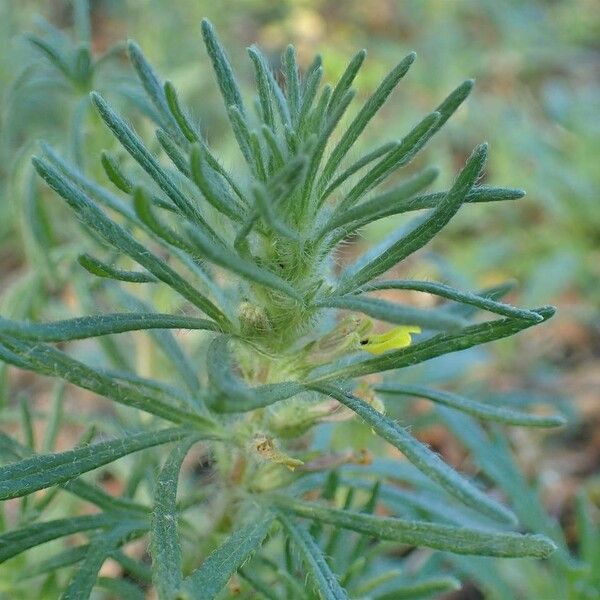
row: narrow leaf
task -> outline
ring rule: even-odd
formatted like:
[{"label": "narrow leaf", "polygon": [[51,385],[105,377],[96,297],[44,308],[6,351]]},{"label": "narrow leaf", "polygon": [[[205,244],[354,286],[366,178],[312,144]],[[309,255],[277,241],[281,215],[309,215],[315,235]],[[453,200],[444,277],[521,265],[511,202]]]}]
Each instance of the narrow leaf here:
[{"label": "narrow leaf", "polygon": [[447,593],[461,589],[461,582],[452,577],[436,577],[412,584],[407,584],[393,589],[380,595],[375,596],[373,600],[416,600],[420,598],[429,598],[433,594]]},{"label": "narrow leaf", "polygon": [[450,314],[443,310],[429,309],[423,309],[406,305],[389,302],[378,298],[367,298],[360,296],[347,295],[326,297],[315,302],[313,306],[322,307],[329,307],[360,312],[383,321],[400,325],[414,325],[433,330],[455,330],[465,326],[467,322],[463,319]]},{"label": "narrow leaf", "polygon": [[346,93],[350,88],[357,74],[365,59],[367,54],[366,50],[362,49],[353,57],[338,81],[335,86],[332,93],[327,110],[330,114],[337,106]]},{"label": "narrow leaf", "polygon": [[545,536],[473,529],[420,521],[412,521],[395,518],[383,517],[325,507],[317,503],[302,501],[288,496],[279,495],[271,497],[272,502],[280,508],[298,516],[319,521],[368,535],[383,540],[388,540],[416,546],[424,546],[440,550],[461,554],[470,554],[503,557],[523,557],[546,558],[556,549],[555,544]]},{"label": "narrow leaf", "polygon": [[213,410],[220,412],[243,412],[270,405],[274,403],[294,396],[305,390],[304,386],[296,382],[288,382],[269,384],[251,388],[239,377],[235,374],[231,361],[231,355],[228,348],[228,340],[226,336],[218,336],[211,343],[207,357],[207,363],[208,377],[215,395],[216,399],[212,406]]},{"label": "narrow leaf", "polygon": [[166,81],[164,85],[164,91],[167,104],[170,111],[178,125],[180,130],[189,142],[197,142],[200,138],[200,136],[181,107],[179,101],[175,87],[170,81]]},{"label": "narrow leaf", "polygon": [[362,224],[369,222],[373,215],[378,215],[383,210],[392,205],[406,201],[423,189],[431,184],[437,177],[439,173],[438,169],[434,167],[424,169],[396,187],[361,204],[348,210],[336,214],[327,225],[328,230],[358,221]]},{"label": "narrow leaf", "polygon": [[466,413],[479,418],[495,421],[510,425],[519,425],[533,427],[554,427],[562,425],[567,421],[560,415],[542,416],[515,411],[507,408],[494,406],[474,401],[446,391],[433,389],[424,386],[414,385],[387,383],[374,386],[375,391],[391,395],[416,396],[429,399],[435,402]]},{"label": "narrow leaf", "polygon": [[321,187],[325,186],[330,180],[344,157],[363,131],[369,122],[379,110],[401,79],[405,76],[416,57],[416,53],[412,52],[403,59],[384,79],[353,120],[332,152],[324,168],[321,178]]},{"label": "narrow leaf", "polygon": [[[354,363],[348,366],[339,366],[335,365],[325,373],[311,379],[310,383],[329,381],[336,379],[353,378],[369,374],[407,367],[448,353],[463,350],[478,345],[513,335],[534,325],[531,320],[510,318],[493,320],[469,326],[456,333],[447,333],[439,334],[427,340],[396,351],[389,352],[380,356]],[[555,314],[555,307],[543,307],[532,311],[542,315],[544,322]]]},{"label": "narrow leaf", "polygon": [[202,255],[210,261],[226,269],[260,285],[267,287],[280,292],[289,297],[297,300],[301,300],[299,293],[292,285],[278,275],[272,272],[236,255],[228,249],[217,247],[204,235],[198,231],[193,233],[193,239],[201,255]]},{"label": "narrow leaf", "polygon": [[342,211],[356,204],[364,194],[375,187],[384,180],[394,171],[408,164],[417,153],[431,137],[431,132],[439,121],[440,116],[438,112],[433,112],[422,119],[401,141],[397,148],[384,155],[382,159],[363,176],[336,208],[336,212]]},{"label": "narrow leaf", "polygon": [[389,142],[382,145],[363,156],[344,171],[333,181],[321,195],[321,202],[322,202],[351,176],[378,158],[386,155],[399,146],[399,142]]},{"label": "narrow leaf", "polygon": [[227,583],[229,579],[249,558],[260,546],[268,534],[274,515],[268,514],[258,518],[254,519],[252,523],[236,530],[226,539],[222,545],[209,555],[200,567],[184,580],[182,590],[192,600],[213,600]]},{"label": "narrow leaf", "polygon": [[498,302],[484,295],[461,291],[441,283],[413,280],[385,280],[367,283],[361,287],[361,292],[392,289],[413,290],[428,293],[505,316],[521,319],[535,323],[543,322],[543,317],[536,312],[524,309],[520,309],[504,303]]},{"label": "narrow leaf", "polygon": [[215,423],[200,415],[180,408],[156,398],[135,386],[119,383],[106,375],[70,357],[63,352],[43,344],[10,337],[0,333],[0,359],[26,370],[53,377],[59,377],[73,384],[111,399],[116,402],[156,415],[171,422],[184,423],[205,429],[213,429]]},{"label": "narrow leaf", "polygon": [[240,222],[243,220],[245,211],[224,188],[220,181],[217,179],[217,175],[209,166],[203,151],[199,143],[192,146],[190,157],[190,168],[192,178],[208,202],[220,212],[234,221]]},{"label": "narrow leaf", "polygon": [[109,514],[98,514],[60,519],[33,524],[20,529],[8,532],[0,535],[0,564],[29,549],[55,539],[76,533],[113,526],[119,522],[119,518]]},{"label": "narrow leaf", "polygon": [[278,518],[287,534],[291,539],[299,551],[322,600],[348,600],[348,595],[340,585],[335,575],[331,570],[320,548],[304,527],[297,525],[284,513],[279,513]]},{"label": "narrow leaf", "polygon": [[263,121],[268,128],[273,131],[275,130],[275,121],[272,103],[271,88],[268,72],[269,68],[265,61],[261,52],[255,46],[251,46],[247,51],[253,63],[258,91]]},{"label": "narrow leaf", "polygon": [[465,504],[474,508],[483,514],[504,522],[512,523],[516,520],[514,516],[508,509],[494,501],[453,469],[436,454],[408,433],[408,431],[380,413],[359,398],[330,385],[326,386],[314,386],[316,390],[331,396],[355,412],[380,436],[401,451],[416,467],[433,480],[440,484],[447,491]]},{"label": "narrow leaf", "polygon": [[132,157],[150,176],[172,201],[182,214],[205,231],[216,242],[221,244],[220,239],[204,219],[197,208],[190,202],[177,185],[167,174],[156,159],[133,130],[122,118],[117,115],[103,98],[94,91],[91,96],[92,100],[104,122]]},{"label": "narrow leaf", "polygon": [[480,175],[487,157],[487,144],[482,144],[476,148],[445,198],[426,220],[397,242],[385,252],[374,259],[352,276],[342,280],[336,293],[345,293],[353,290],[384,273],[396,264],[422,247],[438,233],[450,220],[456,213],[463,202],[465,197]]},{"label": "narrow leaf", "polygon": [[207,19],[203,19],[201,25],[202,35],[207,51],[212,63],[220,90],[225,101],[226,106],[233,106],[237,107],[241,114],[244,114],[244,109],[240,91],[234,76],[233,70],[224,50],[217,37],[212,25]]},{"label": "narrow leaf", "polygon": [[34,456],[0,468],[0,500],[20,497],[51,486],[59,484],[137,451],[178,440],[190,435],[191,429],[183,427],[133,434],[126,437],[98,443],[61,453]]},{"label": "narrow leaf", "polygon": [[94,337],[125,332],[152,329],[182,329],[219,331],[217,324],[208,320],[180,315],[174,315],[155,313],[115,313],[84,317],[78,317],[66,320],[47,323],[35,323],[23,321],[12,321],[0,317],[0,332],[24,339],[35,341],[57,342]]},{"label": "narrow leaf", "polygon": [[107,264],[87,254],[83,254],[78,257],[79,264],[90,273],[103,278],[113,279],[118,281],[122,281],[136,283],[155,283],[159,280],[149,273],[137,271],[129,271],[117,268]]},{"label": "narrow leaf", "polygon": [[73,185],[46,161],[37,158],[33,158],[34,167],[51,188],[64,198],[80,219],[91,229],[100,235],[111,245],[115,246],[128,255],[160,280],[170,286],[195,305],[218,322],[224,322],[226,319],[219,309],[203,295],[194,288],[170,267],[136,240],[127,230],[112,220],[79,189]]},{"label": "narrow leaf", "polygon": [[89,545],[84,559],[81,565],[71,580],[68,586],[62,595],[60,600],[87,600],[90,596],[98,578],[99,571],[106,560],[115,549],[119,547],[135,529],[135,525],[119,525],[112,530],[96,537]]},{"label": "narrow leaf", "polygon": [[150,552],[152,557],[154,581],[160,600],[170,600],[175,597],[183,581],[181,548],[177,526],[178,511],[176,505],[176,500],[179,474],[182,463],[190,448],[197,440],[192,438],[183,441],[173,449],[162,469],[156,482],[154,505],[152,517],[151,540]]}]

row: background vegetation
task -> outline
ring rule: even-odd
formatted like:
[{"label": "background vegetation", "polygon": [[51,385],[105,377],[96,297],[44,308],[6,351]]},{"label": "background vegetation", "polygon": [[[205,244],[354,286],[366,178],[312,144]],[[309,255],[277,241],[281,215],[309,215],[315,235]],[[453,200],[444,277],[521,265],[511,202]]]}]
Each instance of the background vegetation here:
[{"label": "background vegetation", "polygon": [[[543,397],[569,414],[569,426],[551,434],[535,434],[514,430],[510,440],[524,472],[532,475],[549,514],[559,522],[572,548],[582,547],[581,530],[576,528],[577,498],[588,497],[589,519],[597,521],[600,502],[600,363],[600,223],[598,154],[600,150],[600,10],[593,0],[518,1],[474,0],[281,1],[102,0],[92,1],[93,49],[97,57],[125,38],[135,39],[160,73],[168,74],[194,111],[210,141],[230,165],[235,159],[233,143],[201,45],[198,22],[206,16],[215,23],[234,63],[245,58],[240,49],[256,41],[276,61],[288,41],[297,45],[301,66],[307,67],[315,51],[323,55],[326,80],[336,80],[350,55],[363,46],[368,49],[368,61],[355,86],[366,98],[387,71],[410,50],[417,50],[419,64],[402,83],[364,138],[365,149],[403,132],[467,76],[476,78],[476,91],[448,125],[427,160],[442,167],[439,189],[445,188],[474,145],[484,138],[492,144],[487,176],[490,182],[525,188],[528,196],[516,202],[474,206],[460,214],[441,237],[409,264],[411,277],[456,280],[475,290],[515,277],[519,283],[511,299],[527,306],[554,303],[560,312],[550,324],[520,337],[497,343],[492,349],[446,359],[422,374],[429,378],[454,380],[481,396],[508,395],[517,404]],[[0,143],[0,314],[13,317],[60,318],[90,301],[67,266],[80,251],[72,219],[61,219],[61,208],[32,180],[28,162],[41,137],[84,162],[83,144],[94,159],[110,140],[88,107],[86,83],[65,85],[39,51],[24,38],[23,32],[47,33],[47,26],[35,16],[40,14],[60,29],[71,30],[74,22],[69,2],[7,1],[0,3],[0,73],[2,124]],[[33,435],[43,436],[42,418],[55,395],[65,392],[48,382],[0,366],[2,421],[16,428],[20,397],[34,398]],[[560,598],[555,582],[521,560],[499,565],[497,585],[525,598]],[[109,89],[124,111],[140,102],[126,58],[116,50],[96,72],[93,87]],[[69,448],[106,404],[68,387],[64,401],[71,412],[71,430],[62,431],[56,448]],[[419,435],[454,464],[463,464],[465,442],[424,421]],[[350,256],[399,224],[392,218],[363,231],[345,250]],[[473,587],[457,592],[457,598],[479,597],[487,589],[480,573],[472,572]],[[137,355],[141,373],[156,364],[156,357],[145,356],[141,345]],[[104,475],[107,487],[120,488],[119,472],[110,467]],[[582,597],[597,597],[597,581],[586,581]],[[12,581],[8,565],[0,568],[0,586]],[[104,177],[97,161],[84,166],[100,178]],[[80,351],[91,361],[95,346],[81,345]],[[251,86],[251,69],[238,69]],[[337,443],[347,445],[344,428]],[[169,297],[156,300],[168,309]],[[599,549],[599,540],[585,541]]]}]

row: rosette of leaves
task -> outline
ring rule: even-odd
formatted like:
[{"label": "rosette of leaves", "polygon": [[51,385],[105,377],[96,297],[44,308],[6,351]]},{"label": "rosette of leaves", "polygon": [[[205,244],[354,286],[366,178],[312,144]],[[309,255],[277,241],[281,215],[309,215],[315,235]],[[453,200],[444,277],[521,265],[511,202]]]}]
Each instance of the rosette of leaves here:
[{"label": "rosette of leaves", "polygon": [[[19,368],[62,379],[129,408],[126,433],[57,453],[42,453],[6,434],[1,440],[10,463],[0,469],[0,499],[7,500],[46,491],[24,523],[0,535],[0,560],[5,561],[35,546],[78,532],[87,532],[89,542],[65,549],[31,570],[38,574],[76,564],[63,598],[88,598],[95,585],[126,589],[129,598],[153,585],[159,598],[209,599],[234,594],[272,598],[420,598],[459,585],[435,556],[457,555],[546,558],[557,548],[547,536],[522,531],[516,514],[469,477],[459,472],[385,413],[382,398],[421,397],[459,413],[512,426],[550,427],[562,424],[561,416],[544,416],[469,399],[439,389],[403,383],[402,368],[515,334],[552,317],[554,308],[520,309],[500,301],[504,287],[473,294],[441,283],[383,278],[440,232],[464,203],[519,199],[522,191],[478,185],[488,152],[486,144],[476,147],[448,191],[427,192],[438,171],[426,167],[382,192],[380,186],[408,164],[466,99],[474,83],[466,80],[400,140],[385,143],[357,159],[349,160],[350,150],[416,59],[413,53],[400,61],[353,117],[345,116],[355,95],[351,85],[366,56],[359,51],[334,86],[321,84],[323,69],[318,56],[301,77],[293,46],[284,51],[282,85],[257,47],[248,48],[258,93],[253,106],[246,103],[229,61],[209,22],[202,22],[202,34],[240,153],[240,165],[228,170],[215,155],[170,82],[163,83],[134,43],[128,45],[132,63],[161,123],[155,134],[167,160],[161,160],[99,93],[91,93],[98,114],[139,169],[134,174],[110,151],[100,157],[114,190],[92,181],[47,145],[33,163],[41,178],[62,198],[91,237],[79,264],[102,282],[105,299],[129,310],[43,323],[0,319],[0,359]],[[91,365],[69,352],[68,342],[147,330],[168,364],[161,378]],[[310,440],[321,422],[357,418],[407,459],[348,468],[348,462],[370,463],[367,456],[338,457]],[[385,217],[419,210],[427,211],[336,274],[335,257],[339,244],[362,227]],[[130,454],[142,456],[160,446],[161,467],[133,469],[124,496],[113,496],[81,476]],[[47,497],[74,495],[100,509],[98,513],[39,521]],[[389,548],[427,549],[434,559],[414,580],[389,566]],[[204,448],[210,477],[177,492],[182,462],[195,444]],[[413,290],[445,299],[436,309],[424,309],[374,297],[371,293],[387,289]],[[175,312],[155,312],[139,288],[167,289],[182,300]],[[149,540],[152,569],[122,552],[122,546],[137,537]],[[107,557],[120,561],[130,580],[108,580],[98,572]],[[167,330],[203,331],[184,347]],[[396,326],[390,332],[373,336],[371,318]],[[402,481],[405,500],[399,501],[388,480]],[[135,493],[145,478],[151,494]],[[494,315],[477,319],[480,310]]]}]

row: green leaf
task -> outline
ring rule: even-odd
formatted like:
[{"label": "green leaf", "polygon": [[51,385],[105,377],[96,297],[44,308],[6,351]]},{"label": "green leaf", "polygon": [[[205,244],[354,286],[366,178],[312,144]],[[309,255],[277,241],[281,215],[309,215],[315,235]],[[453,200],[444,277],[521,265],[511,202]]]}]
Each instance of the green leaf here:
[{"label": "green leaf", "polygon": [[21,368],[52,377],[59,377],[73,384],[111,399],[117,402],[158,416],[171,422],[184,423],[204,429],[214,429],[214,423],[205,417],[164,402],[133,386],[117,382],[104,374],[72,358],[60,351],[44,344],[14,338],[0,333],[0,359]]},{"label": "green leaf", "polygon": [[378,147],[360,158],[338,176],[327,188],[322,194],[320,200],[321,203],[328,197],[341,185],[350,177],[364,167],[376,159],[388,154],[399,146],[399,142],[388,142]]},{"label": "green leaf", "polygon": [[300,102],[300,85],[296,51],[292,45],[288,45],[284,53],[283,62],[286,86],[286,94],[290,113],[292,118],[292,122],[297,122],[297,118]]},{"label": "green leaf", "polygon": [[317,300],[313,306],[320,307],[328,307],[354,311],[362,313],[386,322],[401,325],[414,325],[433,330],[454,330],[464,327],[467,323],[464,319],[455,316],[443,310],[427,309],[389,302],[378,298],[368,298],[350,295],[344,296],[332,296]]},{"label": "green leaf", "polygon": [[431,184],[437,177],[439,173],[438,169],[434,167],[429,167],[419,172],[412,177],[394,188],[363,203],[351,209],[336,214],[327,224],[327,230],[346,225],[355,221],[359,221],[361,225],[370,222],[373,215],[377,215],[384,209],[390,205],[396,204],[411,198],[415,194]]},{"label": "green leaf", "polygon": [[112,598],[125,598],[128,600],[146,600],[146,593],[137,585],[125,579],[119,579],[112,577],[97,577],[96,586],[105,590],[112,594]]},{"label": "green leaf", "polygon": [[343,211],[357,203],[363,195],[387,178],[392,172],[409,163],[430,138],[430,133],[435,127],[440,117],[439,113],[434,112],[424,117],[404,138],[396,148],[383,156],[381,160],[365,174],[336,207],[336,213]]},{"label": "green leaf", "polygon": [[516,519],[509,510],[490,498],[448,465],[435,453],[408,433],[408,431],[380,413],[359,398],[332,385],[325,386],[312,386],[315,390],[331,396],[349,408],[357,414],[380,436],[402,452],[417,468],[430,478],[438,483],[449,493],[467,505],[490,517],[503,522],[513,523]]},{"label": "green leaf", "polygon": [[469,95],[474,85],[474,80],[470,79],[460,84],[456,89],[452,91],[442,103],[435,110],[440,114],[440,118],[431,134],[432,135],[440,129],[460,106]]},{"label": "green leaf", "polygon": [[87,44],[91,43],[91,12],[89,4],[89,0],[75,0],[73,3],[73,15],[74,27],[79,41]]},{"label": "green leaf", "polygon": [[154,105],[163,121],[163,125],[167,126],[171,133],[178,133],[178,129],[172,114],[169,109],[162,83],[152,67],[144,56],[140,48],[135,42],[130,40],[127,45],[130,60],[144,88],[148,97]]},{"label": "green leaf", "polygon": [[252,187],[253,196],[257,210],[264,221],[272,230],[281,236],[290,239],[299,240],[299,234],[280,219],[274,208],[275,203],[273,198],[269,195],[269,190],[266,186],[256,182]]},{"label": "green leaf", "polygon": [[416,53],[412,52],[396,65],[384,79],[353,120],[332,152],[323,170],[320,186],[321,190],[328,183],[343,159],[370,121],[379,110],[401,79],[405,76],[416,57]]},{"label": "green leaf", "polygon": [[313,186],[322,157],[330,137],[355,95],[353,91],[349,90],[342,98],[337,106],[327,118],[323,127],[319,134],[315,145],[313,149],[311,158],[309,164],[303,191],[303,195],[304,203],[307,203],[313,190]]},{"label": "green leaf", "polygon": [[487,157],[487,144],[482,144],[476,148],[445,198],[424,222],[419,225],[394,244],[386,251],[375,258],[357,272],[348,277],[343,275],[337,291],[338,294],[354,290],[383,273],[422,247],[436,235],[450,220],[456,213],[464,201],[465,197],[479,177]]},{"label": "green leaf", "polygon": [[42,455],[36,455],[0,468],[0,500],[20,497],[48,487],[62,483],[132,453],[147,448],[183,439],[193,431],[185,427],[179,427],[133,434],[125,437],[94,444],[61,453]]},{"label": "green leaf", "polygon": [[70,66],[64,56],[52,45],[43,39],[32,34],[26,34],[25,39],[38,49],[58,70],[60,70],[67,79],[71,80],[73,76]]},{"label": "green leaf", "polygon": [[228,217],[233,221],[240,222],[244,219],[245,213],[245,208],[240,206],[230,194],[225,189],[219,180],[217,175],[209,166],[202,148],[198,143],[192,146],[190,157],[191,177],[209,203],[220,212]]},{"label": "green leaf", "polygon": [[[72,578],[68,586],[62,595],[60,600],[87,600],[90,596],[98,578],[98,574],[103,564],[113,551],[119,547],[131,534],[135,529],[139,529],[140,525],[122,524],[110,531],[95,537],[88,547],[83,562]],[[141,530],[148,529],[144,525]]]},{"label": "green leaf", "polygon": [[177,524],[178,513],[176,503],[179,472],[183,461],[190,448],[197,440],[192,438],[183,441],[174,448],[161,470],[156,482],[151,532],[151,543],[150,550],[152,558],[154,582],[160,600],[170,600],[175,597],[183,581],[181,549]]},{"label": "green leaf", "polygon": [[446,391],[433,389],[424,386],[388,383],[376,385],[373,389],[377,392],[393,395],[416,396],[429,399],[435,402],[466,413],[479,418],[495,421],[509,425],[518,425],[532,427],[555,427],[565,424],[566,420],[559,415],[542,416],[515,411],[507,408],[495,406],[474,401]]},{"label": "green leaf", "polygon": [[520,309],[507,304],[498,302],[484,295],[461,291],[444,284],[435,282],[412,280],[384,280],[367,283],[360,288],[362,293],[370,291],[392,289],[413,290],[428,293],[461,303],[469,305],[501,315],[539,323],[543,321],[543,317],[536,312],[524,309]]},{"label": "green leaf", "polygon": [[327,108],[327,112],[330,113],[334,110],[350,88],[357,74],[365,59],[367,54],[366,50],[362,49],[352,58],[345,70],[336,84],[334,88]]},{"label": "green leaf", "polygon": [[241,152],[246,162],[253,172],[255,176],[259,177],[260,170],[256,155],[253,152],[251,138],[251,134],[249,126],[245,116],[236,106],[230,106],[227,110],[232,129]]},{"label": "green leaf", "polygon": [[[412,197],[408,197],[402,200],[395,197],[394,190],[390,190],[340,215],[342,218],[346,214],[355,220],[344,219],[349,225],[345,228],[344,235],[372,222],[394,215],[430,208],[436,208],[442,200],[446,197],[448,192],[439,192],[424,194]],[[507,188],[497,188],[485,186],[476,186],[465,196],[464,203],[492,202],[519,199],[525,195],[524,191]]]},{"label": "green leaf", "polygon": [[176,90],[172,82],[166,80],[164,86],[164,92],[167,104],[170,111],[178,125],[180,130],[188,141],[193,143],[199,141],[200,136],[181,107],[179,101]]},{"label": "green leaf", "polygon": [[88,338],[131,331],[151,329],[181,329],[219,331],[218,324],[207,320],[180,315],[174,315],[155,313],[114,313],[75,318],[47,323],[36,323],[8,320],[0,317],[0,332],[24,339],[36,341],[56,342]]},{"label": "green leaf", "polygon": [[227,107],[235,105],[242,115],[244,114],[244,109],[240,91],[234,76],[232,68],[224,50],[217,37],[212,25],[207,19],[203,19],[201,25],[203,39],[214,69],[218,84]]},{"label": "green leaf", "polygon": [[[399,350],[390,352],[374,358],[360,361],[347,366],[334,365],[324,373],[314,377],[307,383],[314,383],[339,379],[360,377],[369,374],[407,367],[445,354],[462,350],[478,345],[513,335],[534,325],[531,320],[510,318],[493,320],[469,326],[456,333],[442,333],[424,341]],[[533,311],[542,316],[545,322],[555,314],[554,307],[542,307]]]},{"label": "green leaf", "polygon": [[267,406],[281,400],[289,398],[305,390],[302,384],[295,382],[288,382],[268,384],[253,388],[249,387],[244,381],[235,374],[231,362],[231,356],[228,346],[228,338],[224,336],[217,336],[211,343],[207,356],[207,368],[209,381],[215,396],[212,409],[219,412],[244,412]]},{"label": "green leaf", "polygon": [[79,264],[90,273],[100,277],[122,281],[136,283],[155,283],[159,280],[149,273],[137,271],[129,271],[117,268],[107,264],[87,254],[83,254],[78,257]]},{"label": "green leaf", "polygon": [[203,295],[194,288],[162,260],[152,253],[120,225],[112,220],[79,189],[73,185],[53,167],[45,161],[34,157],[32,161],[37,171],[53,190],[63,197],[81,220],[91,229],[97,233],[111,245],[115,246],[132,258],[156,277],[171,287],[192,303],[218,322],[223,323],[226,319],[219,309]]},{"label": "green leaf", "polygon": [[117,517],[109,514],[98,514],[60,519],[29,525],[23,528],[5,533],[0,536],[0,564],[29,549],[47,542],[76,533],[118,525],[122,516]]},{"label": "green leaf", "polygon": [[48,558],[29,565],[26,571],[22,572],[19,577],[20,580],[26,580],[75,564],[84,559],[88,549],[88,545],[79,545],[60,552]]},{"label": "green leaf", "polygon": [[127,125],[123,119],[116,114],[105,100],[97,92],[92,92],[91,98],[103,121],[131,156],[149,175],[170,199],[183,215],[191,222],[195,224],[208,234],[214,242],[222,244],[221,240],[204,219],[196,206],[189,201],[180,188],[164,170],[157,160],[147,148],[131,127]]},{"label": "green leaf", "polygon": [[303,94],[297,121],[297,130],[301,132],[306,129],[306,123],[320,84],[323,73],[322,67],[319,67],[308,75],[305,88]]},{"label": "green leaf", "polygon": [[194,242],[198,248],[200,254],[210,261],[257,284],[280,292],[287,296],[296,300],[302,300],[299,292],[289,283],[278,275],[272,272],[236,255],[227,248],[220,248],[213,245],[210,240],[198,231],[192,232]]},{"label": "green leaf", "polygon": [[388,540],[416,546],[424,546],[440,550],[461,554],[471,554],[501,557],[523,557],[546,558],[556,549],[555,544],[545,536],[454,527],[436,523],[381,517],[356,512],[325,507],[317,503],[309,502],[281,495],[273,495],[270,499],[278,507],[298,516],[326,523],[354,531],[383,540]]},{"label": "green leaf", "polygon": [[161,128],[158,128],[155,132],[156,137],[163,150],[179,172],[187,178],[191,180],[191,174],[186,154],[181,150],[172,136],[168,132]]},{"label": "green leaf", "polygon": [[133,189],[133,185],[127,176],[122,171],[118,160],[111,154],[104,149],[100,155],[100,161],[106,175],[114,185],[118,189],[127,194],[130,194]]},{"label": "green leaf", "polygon": [[255,77],[258,90],[263,122],[271,131],[275,131],[275,121],[272,103],[272,91],[268,73],[269,68],[261,52],[254,46],[252,46],[246,50],[253,64],[255,72]]},{"label": "green leaf", "polygon": [[250,524],[237,529],[225,540],[223,544],[208,556],[199,568],[184,580],[182,591],[192,600],[213,600],[227,583],[229,579],[251,556],[261,546],[269,531],[272,522],[274,518],[274,514],[268,514],[254,519]]},{"label": "green leaf", "polygon": [[408,584],[394,588],[389,591],[374,597],[374,600],[416,600],[422,598],[429,598],[433,594],[437,594],[455,591],[461,589],[461,585],[460,581],[452,577],[436,577],[412,584]]},{"label": "green leaf", "polygon": [[279,513],[278,519],[283,526],[285,531],[299,551],[322,600],[348,600],[348,595],[340,585],[335,575],[331,570],[320,548],[315,541],[306,530],[302,526],[298,526],[288,517],[284,513]]}]

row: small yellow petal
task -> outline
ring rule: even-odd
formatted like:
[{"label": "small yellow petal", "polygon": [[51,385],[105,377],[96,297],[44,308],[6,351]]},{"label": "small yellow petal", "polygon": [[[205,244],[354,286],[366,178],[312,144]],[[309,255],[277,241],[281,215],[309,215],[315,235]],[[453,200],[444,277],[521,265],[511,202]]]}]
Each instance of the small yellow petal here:
[{"label": "small yellow petal", "polygon": [[399,349],[409,346],[412,341],[411,333],[421,333],[421,328],[417,326],[399,326],[379,335],[369,336],[365,343],[361,343],[361,349],[376,355],[381,354],[387,351]]}]

